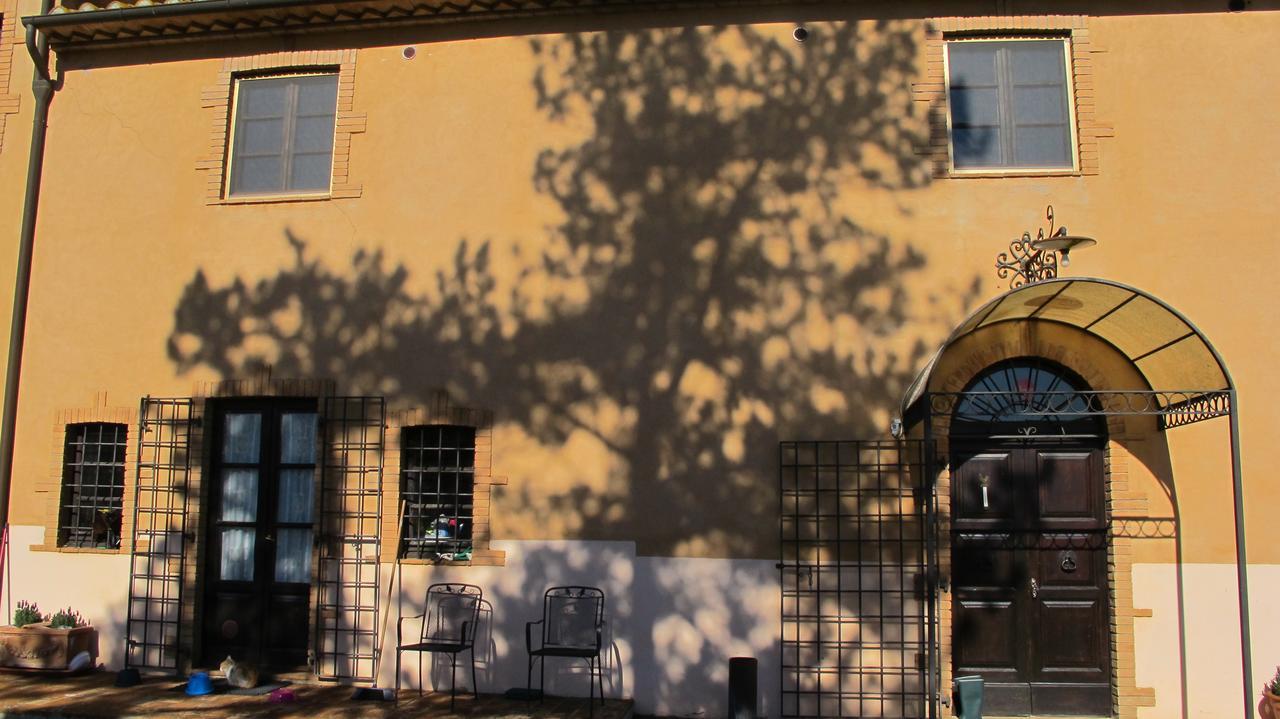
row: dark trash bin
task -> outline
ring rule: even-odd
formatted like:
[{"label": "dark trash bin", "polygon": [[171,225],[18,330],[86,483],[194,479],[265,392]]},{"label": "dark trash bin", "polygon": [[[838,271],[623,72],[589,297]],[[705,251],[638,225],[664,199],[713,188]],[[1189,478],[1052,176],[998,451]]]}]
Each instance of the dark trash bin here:
[{"label": "dark trash bin", "polygon": [[955,682],[957,698],[957,716],[961,719],[982,719],[984,684],[983,678],[975,675],[956,678]]},{"label": "dark trash bin", "polygon": [[729,660],[729,719],[757,719],[758,713],[757,703],[758,689],[758,659],[746,657],[734,657]]}]

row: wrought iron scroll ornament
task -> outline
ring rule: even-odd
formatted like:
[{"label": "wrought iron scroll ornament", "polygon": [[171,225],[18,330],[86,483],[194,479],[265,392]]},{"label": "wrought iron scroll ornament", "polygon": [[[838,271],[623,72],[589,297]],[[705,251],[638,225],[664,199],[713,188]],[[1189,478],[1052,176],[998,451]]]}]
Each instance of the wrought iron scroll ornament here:
[{"label": "wrought iron scroll ornament", "polygon": [[[997,276],[1002,279],[1010,278],[1010,289],[1033,283],[1056,278],[1058,274],[1059,257],[1057,251],[1048,251],[1037,248],[1034,243],[1039,243],[1055,235],[1054,216],[1053,206],[1049,205],[1046,210],[1046,218],[1048,222],[1048,231],[1043,228],[1039,229],[1034,240],[1028,231],[1010,243],[1009,252],[1000,252],[996,259]],[[1060,227],[1055,230],[1057,235],[1066,235],[1066,227]]]}]

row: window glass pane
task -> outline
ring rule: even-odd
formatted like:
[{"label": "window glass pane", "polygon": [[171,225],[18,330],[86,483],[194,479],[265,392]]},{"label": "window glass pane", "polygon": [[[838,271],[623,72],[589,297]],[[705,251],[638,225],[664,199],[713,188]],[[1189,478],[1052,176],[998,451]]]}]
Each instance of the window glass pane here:
[{"label": "window glass pane", "polygon": [[999,101],[999,90],[994,88],[964,89],[953,88],[950,95],[953,126],[961,127],[975,125],[997,126],[1000,120]]},{"label": "window glass pane", "polygon": [[335,124],[334,118],[332,114],[321,116],[301,116],[296,118],[292,150],[296,153],[322,153],[326,155],[331,154],[334,140]]},{"label": "window glass pane", "polygon": [[948,67],[950,75],[950,82],[953,87],[970,85],[989,86],[996,86],[996,50],[1001,43],[973,42],[953,42],[948,45]]},{"label": "window glass pane", "polygon": [[330,153],[314,154],[296,155],[292,158],[291,181],[289,190],[325,190],[329,188],[332,162]]},{"label": "window glass pane", "polygon": [[221,560],[220,579],[232,581],[252,581],[254,577],[255,530],[248,528],[223,528],[221,532]]},{"label": "window glass pane", "polygon": [[285,463],[298,464],[309,464],[315,462],[315,454],[317,434],[317,415],[313,413],[290,413],[281,415],[281,434],[282,440],[281,461]]},{"label": "window glass pane", "polygon": [[277,545],[274,576],[276,582],[289,582],[304,583],[309,582],[312,535],[311,529],[280,529]]},{"label": "window glass pane", "polygon": [[1061,84],[1065,83],[1064,44],[1059,39],[1048,41],[1023,41],[1006,43],[1012,55],[1010,63],[1015,84]]},{"label": "window glass pane", "polygon": [[1037,126],[1017,128],[1014,137],[1017,165],[1025,167],[1070,167],[1072,163],[1069,128],[1065,125],[1058,126]]},{"label": "window glass pane", "polygon": [[239,81],[239,93],[237,98],[238,116],[246,118],[283,117],[287,112],[290,78],[275,78],[273,79],[248,79]]},{"label": "window glass pane", "polygon": [[314,499],[314,471],[310,469],[289,469],[281,471],[279,483],[278,522],[310,522],[312,518],[312,511]]},{"label": "window glass pane", "polygon": [[225,415],[222,461],[240,463],[257,463],[259,459],[259,451],[261,431],[261,414],[229,413]]},{"label": "window glass pane", "polygon": [[258,471],[254,469],[224,469],[222,480],[222,498],[220,520],[232,522],[255,522],[258,499]]},{"label": "window glass pane", "polygon": [[326,114],[332,117],[336,110],[338,79],[335,73],[325,75],[305,76],[294,79],[298,86],[298,115],[313,115]]},{"label": "window glass pane", "polygon": [[247,193],[280,191],[283,187],[282,163],[280,157],[244,157],[236,160],[231,191],[235,193]]},{"label": "window glass pane", "polygon": [[236,152],[242,157],[249,155],[280,155],[283,151],[285,123],[283,119],[251,119],[242,121],[237,127],[236,136]]},{"label": "window glass pane", "polygon": [[1001,154],[998,130],[991,128],[955,128],[953,132],[953,142],[954,164],[958,167],[997,166],[1001,165]]},{"label": "window glass pane", "polygon": [[1062,86],[1030,86],[1015,88],[1012,93],[1014,116],[1014,122],[1019,125],[1048,123],[1059,124],[1067,122],[1068,118],[1065,93]]}]

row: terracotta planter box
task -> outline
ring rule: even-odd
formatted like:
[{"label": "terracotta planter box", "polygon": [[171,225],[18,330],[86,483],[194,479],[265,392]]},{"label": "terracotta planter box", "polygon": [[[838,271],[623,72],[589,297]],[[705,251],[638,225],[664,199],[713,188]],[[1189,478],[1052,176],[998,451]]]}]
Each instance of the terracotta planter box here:
[{"label": "terracotta planter box", "polygon": [[45,622],[21,627],[0,626],[0,667],[61,670],[66,669],[71,659],[82,651],[89,651],[96,664],[96,631],[92,626],[77,627],[73,629],[52,629]]}]

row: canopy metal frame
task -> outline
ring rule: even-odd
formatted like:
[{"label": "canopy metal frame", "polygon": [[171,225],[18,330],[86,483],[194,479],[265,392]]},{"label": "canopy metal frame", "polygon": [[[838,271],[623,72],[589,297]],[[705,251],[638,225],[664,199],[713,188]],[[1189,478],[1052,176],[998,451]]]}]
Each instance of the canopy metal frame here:
[{"label": "canopy metal frame", "polygon": [[[1199,329],[1175,308],[1140,290],[1114,281],[1091,278],[1060,278],[1016,287],[985,304],[959,325],[918,376],[905,395],[900,417],[909,426],[923,423],[924,440],[935,440],[934,428],[936,419],[946,417],[948,424],[964,398],[1015,401],[1027,416],[1062,417],[1150,416],[1156,418],[1160,432],[1221,417],[1227,417],[1232,481],[1244,717],[1253,716],[1252,668],[1243,485],[1241,466],[1238,395],[1233,379],[1222,357]],[[1000,322],[1030,322],[1064,323],[1094,335],[1124,355],[1146,380],[1150,389],[1034,392],[941,392],[928,389],[932,373],[949,347],[968,334]],[[1121,347],[1122,329],[1109,337],[1095,328],[1136,303],[1143,303],[1160,312],[1167,337],[1151,340],[1152,346],[1133,352],[1133,336],[1127,337],[1130,347]],[[1221,380],[1221,386],[1205,389],[1182,389],[1166,387],[1170,378],[1167,364],[1158,382],[1143,368],[1162,353],[1175,351],[1189,341],[1197,348],[1187,374]],[[1078,306],[1054,313],[1053,302],[1080,290],[1098,289],[1110,301],[1090,312],[1081,313]],[[930,671],[939,670],[941,658],[930,653]],[[940,467],[932,462],[926,469],[932,478]]]}]

